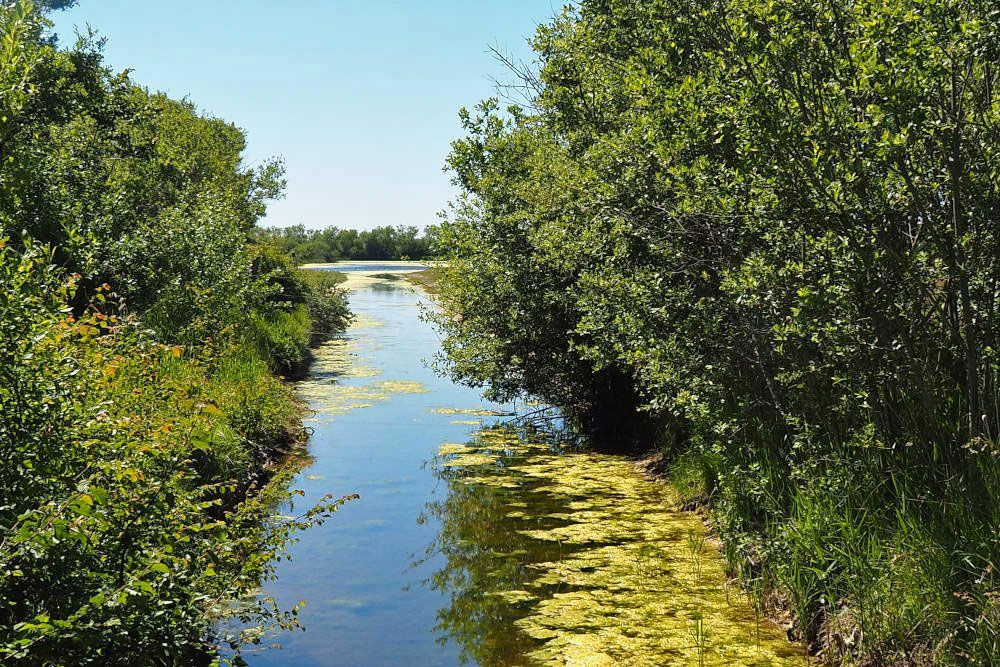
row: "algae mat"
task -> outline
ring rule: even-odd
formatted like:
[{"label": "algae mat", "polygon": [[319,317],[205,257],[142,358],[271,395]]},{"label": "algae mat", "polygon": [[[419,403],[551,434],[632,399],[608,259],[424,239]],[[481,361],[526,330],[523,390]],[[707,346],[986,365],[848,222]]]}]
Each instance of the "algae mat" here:
[{"label": "algae mat", "polygon": [[441,533],[430,552],[442,555],[446,563],[429,583],[449,596],[449,604],[438,615],[438,629],[443,639],[458,642],[464,658],[482,665],[803,665],[808,663],[802,647],[788,642],[782,629],[756,618],[746,598],[726,588],[721,555],[707,541],[699,517],[679,511],[668,489],[641,476],[628,459],[595,453],[561,452],[511,429],[484,429],[468,444],[446,443],[435,458],[436,473],[449,486],[446,499],[428,505],[427,512],[441,522]]},{"label": "algae mat", "polygon": [[358,409],[367,408],[396,394],[426,393],[427,389],[418,382],[407,380],[375,380],[382,374],[379,369],[363,364],[363,360],[374,356],[379,344],[370,336],[357,334],[360,330],[378,327],[383,323],[371,318],[357,317],[350,327],[353,338],[336,338],[326,342],[314,352],[314,360],[308,377],[296,383],[298,396],[307,401],[313,413],[312,423],[328,422],[339,416]]}]

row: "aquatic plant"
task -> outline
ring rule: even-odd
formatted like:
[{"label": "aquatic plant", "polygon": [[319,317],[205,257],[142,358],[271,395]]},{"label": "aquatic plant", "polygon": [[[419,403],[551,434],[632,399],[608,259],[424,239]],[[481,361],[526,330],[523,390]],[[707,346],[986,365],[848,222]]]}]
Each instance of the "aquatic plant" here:
[{"label": "aquatic plant", "polygon": [[[445,555],[448,564],[431,579],[430,585],[450,593],[450,605],[438,615],[442,637],[459,642],[466,657],[481,664],[730,664],[763,665],[799,664],[803,649],[788,642],[780,630],[764,621],[758,634],[751,611],[741,604],[732,606],[725,600],[723,559],[704,542],[704,529],[698,518],[678,509],[676,499],[666,487],[642,478],[626,458],[586,452],[558,453],[552,445],[519,429],[487,428],[467,444],[449,443],[440,448],[436,468],[449,487],[446,499],[429,505],[428,512],[442,522],[441,536],[432,550]],[[691,545],[700,545],[700,572],[693,566]],[[692,628],[698,628],[697,641],[692,641]]]}]

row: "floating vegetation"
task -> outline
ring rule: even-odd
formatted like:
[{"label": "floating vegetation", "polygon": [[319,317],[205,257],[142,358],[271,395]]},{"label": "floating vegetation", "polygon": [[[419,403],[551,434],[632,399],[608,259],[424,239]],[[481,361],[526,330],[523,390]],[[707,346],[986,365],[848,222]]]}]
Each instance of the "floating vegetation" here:
[{"label": "floating vegetation", "polygon": [[482,425],[482,420],[452,420],[449,424],[458,425]]},{"label": "floating vegetation", "polygon": [[370,383],[359,384],[345,382],[350,376],[338,376],[331,378],[316,377],[302,382],[297,387],[299,396],[308,401],[310,409],[325,416],[344,414],[358,408],[370,407],[379,401],[385,400],[389,394],[382,388]]},{"label": "floating vegetation", "polygon": [[447,457],[456,454],[463,454],[474,449],[468,445],[457,443],[443,443],[438,450],[438,457]]},{"label": "floating vegetation", "polygon": [[448,485],[448,497],[427,508],[443,524],[434,549],[446,557],[447,565],[432,578],[431,585],[450,594],[450,605],[439,612],[439,632],[460,644],[464,658],[482,664],[623,665],[802,665],[805,659],[802,647],[789,643],[780,628],[762,623],[758,640],[754,611],[747,600],[725,592],[723,558],[707,540],[700,518],[678,510],[676,498],[666,487],[641,477],[627,458],[591,453],[555,453],[549,444],[508,429],[486,429],[467,445],[449,443],[440,447],[435,468]]},{"label": "floating vegetation", "polygon": [[389,393],[428,393],[428,389],[422,384],[415,381],[391,380],[376,383],[374,386],[383,390]]},{"label": "floating vegetation", "polygon": [[[487,409],[467,409],[445,408],[434,408],[431,412],[444,415],[458,415],[483,416],[503,416],[509,414]],[[480,422],[473,422],[478,424]]]},{"label": "floating vegetation", "polygon": [[508,604],[515,604],[537,600],[536,596],[524,590],[509,590],[507,591],[501,591],[489,592],[485,594],[497,597],[501,599]]},{"label": "floating vegetation", "polygon": [[[359,409],[371,407],[395,394],[411,394],[427,392],[426,386],[418,382],[406,380],[388,380],[361,383],[357,381],[376,377],[381,374],[379,370],[365,365],[358,361],[372,345],[370,339],[356,337],[336,339],[326,342],[316,350],[310,376],[297,384],[298,395],[307,401],[311,410],[322,417],[314,417],[313,422],[328,421],[334,417]],[[363,326],[377,326],[372,319]],[[359,326],[356,321],[352,328]]]},{"label": "floating vegetation", "polygon": [[440,467],[468,467],[492,464],[497,461],[497,457],[493,455],[480,453],[466,453],[451,456],[447,460],[440,463]]},{"label": "floating vegetation", "polygon": [[357,362],[363,346],[362,341],[355,338],[335,338],[324,343],[314,351],[314,360],[310,368],[310,377],[301,384],[326,380],[337,380],[347,378],[359,378],[374,377],[380,374],[379,370]]},{"label": "floating vegetation", "polygon": [[351,323],[350,328],[352,330],[371,328],[381,327],[385,325],[384,322],[364,313],[360,312],[354,314],[354,318]]}]

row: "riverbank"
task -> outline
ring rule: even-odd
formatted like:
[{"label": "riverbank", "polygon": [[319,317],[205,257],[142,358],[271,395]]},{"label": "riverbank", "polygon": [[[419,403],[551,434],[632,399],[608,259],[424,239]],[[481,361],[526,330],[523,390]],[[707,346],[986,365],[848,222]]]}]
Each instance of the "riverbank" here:
[{"label": "riverbank", "polygon": [[[751,582],[738,578],[725,564],[725,548],[722,542],[718,525],[712,516],[711,489],[700,461],[693,459],[675,459],[662,449],[647,444],[631,455],[618,457],[620,461],[630,463],[635,472],[662,489],[661,499],[665,504],[664,510],[677,513],[683,512],[701,525],[689,547],[697,548],[699,560],[702,553],[718,567],[715,583],[726,591],[727,603],[731,585],[736,587],[753,613],[756,626],[765,621],[773,627],[780,627],[789,639],[798,636],[794,617],[782,592],[774,588],[763,589]],[[407,274],[406,279],[434,296],[438,284],[445,276],[442,268],[432,268],[425,271]],[[475,457],[475,449],[456,450],[449,453],[472,452]],[[495,454],[487,454],[487,460],[496,461]],[[596,618],[590,622],[599,624],[607,620]],[[814,646],[813,651],[821,653],[823,647]],[[685,595],[682,586],[674,594]],[[642,629],[633,629],[633,633],[642,633]],[[687,530],[695,530],[689,522]],[[738,664],[754,664],[750,661]],[[796,654],[794,649],[787,655]],[[644,532],[637,529],[636,534]]]},{"label": "riverbank", "polygon": [[461,113],[464,137],[452,143],[448,164],[459,190],[437,233],[437,245],[449,267],[437,287],[446,366],[456,380],[484,387],[497,399],[529,395],[573,413],[587,430],[659,448],[672,473],[699,498],[708,498],[730,571],[748,589],[783,601],[802,640],[830,664],[1000,665],[1000,234],[993,223],[998,177],[992,157],[1000,148],[990,100],[1000,75],[991,54],[994,32],[966,28],[996,24],[981,5],[931,1],[913,13],[902,3],[849,3],[821,9],[800,3],[724,2],[694,13],[683,4],[583,0],[538,30],[533,41],[538,68],[527,67],[524,105],[513,109],[491,98]]},{"label": "riverbank", "polygon": [[432,295],[436,292],[438,283],[441,278],[442,270],[440,267],[432,267],[422,271],[409,273],[405,276],[408,281],[417,285],[430,295]]},{"label": "riverbank", "polygon": [[[219,618],[237,612],[230,602],[251,593],[266,578],[294,532],[333,512],[337,502],[322,501],[306,516],[289,525],[275,525],[270,511],[287,493],[279,463],[303,439],[302,406],[279,374],[307,354],[309,341],[316,332],[334,333],[344,325],[341,295],[328,289],[317,292],[293,273],[270,274],[289,299],[269,311],[261,309],[199,344],[163,343],[141,320],[123,311],[110,286],[102,286],[86,310],[76,314],[70,305],[74,292],[41,253],[19,252],[0,243],[0,285],[11,298],[0,305],[0,339],[6,380],[0,392],[0,442],[10,465],[0,477],[7,520],[0,561],[7,574],[0,582],[0,658],[4,664],[87,663],[98,657],[107,665],[164,662],[204,655],[206,637]],[[289,623],[289,616],[264,604],[237,610],[265,626]]]}]

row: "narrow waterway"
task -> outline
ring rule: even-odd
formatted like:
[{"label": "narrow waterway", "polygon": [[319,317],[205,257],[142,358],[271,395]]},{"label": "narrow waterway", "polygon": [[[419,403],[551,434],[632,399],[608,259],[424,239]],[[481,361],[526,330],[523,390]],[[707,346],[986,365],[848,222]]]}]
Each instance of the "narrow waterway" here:
[{"label": "narrow waterway", "polygon": [[627,459],[593,453],[565,451],[543,433],[504,426],[510,407],[484,403],[477,391],[456,385],[434,373],[426,363],[436,355],[440,342],[430,325],[419,319],[423,294],[405,281],[371,277],[372,266],[352,267],[351,308],[358,317],[344,337],[320,348],[310,377],[297,387],[312,411],[308,461],[292,484],[306,493],[299,503],[315,502],[326,494],[360,494],[328,522],[304,533],[265,591],[285,607],[307,601],[299,616],[305,629],[268,639],[283,648],[245,654],[251,666],[506,665],[759,665],[806,664],[801,648],[786,641],[782,630],[755,617],[746,599],[724,586],[721,560],[698,518],[678,511],[666,488],[644,479]]}]

